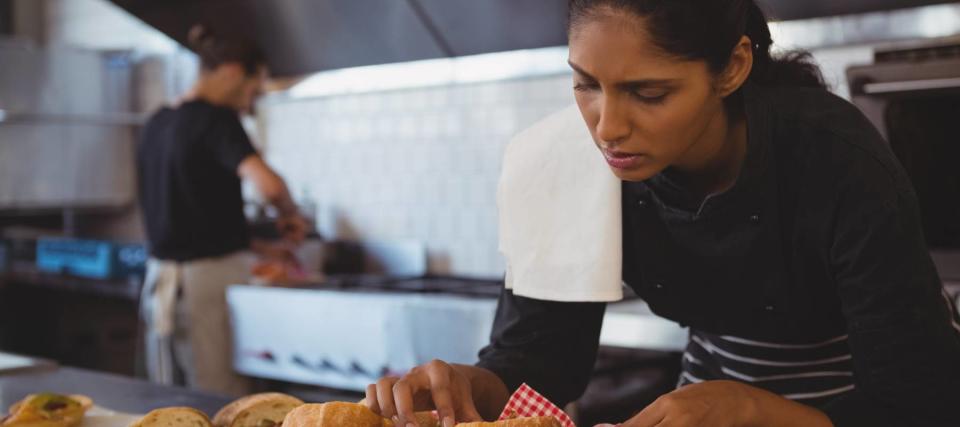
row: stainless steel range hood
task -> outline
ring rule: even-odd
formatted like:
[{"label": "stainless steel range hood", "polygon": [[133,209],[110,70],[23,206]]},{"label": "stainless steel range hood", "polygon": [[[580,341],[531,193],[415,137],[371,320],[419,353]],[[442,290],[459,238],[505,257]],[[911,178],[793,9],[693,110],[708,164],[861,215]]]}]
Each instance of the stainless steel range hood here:
[{"label": "stainless steel range hood", "polygon": [[254,39],[265,48],[272,73],[278,76],[294,76],[331,69],[518,49],[561,45],[565,43],[566,0],[204,0],[111,0],[118,5],[183,44],[191,24],[204,22],[220,32],[239,32]]},{"label": "stainless steel range hood", "polygon": [[[237,32],[254,39],[266,49],[271,70],[277,76],[296,76],[329,69],[561,45],[565,44],[566,0],[162,0],[110,0],[183,44],[191,24],[204,22],[221,32]],[[950,2],[942,0],[760,0],[777,19],[788,20],[884,10]]]}]

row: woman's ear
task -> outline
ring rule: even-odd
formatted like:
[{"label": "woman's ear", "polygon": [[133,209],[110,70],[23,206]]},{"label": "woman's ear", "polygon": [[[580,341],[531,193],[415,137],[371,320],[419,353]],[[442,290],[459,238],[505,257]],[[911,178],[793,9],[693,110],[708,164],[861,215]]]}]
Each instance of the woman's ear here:
[{"label": "woman's ear", "polygon": [[719,76],[716,86],[717,91],[721,97],[726,97],[738,90],[745,82],[750,75],[753,64],[753,58],[752,41],[746,36],[742,36],[733,49],[727,66]]}]

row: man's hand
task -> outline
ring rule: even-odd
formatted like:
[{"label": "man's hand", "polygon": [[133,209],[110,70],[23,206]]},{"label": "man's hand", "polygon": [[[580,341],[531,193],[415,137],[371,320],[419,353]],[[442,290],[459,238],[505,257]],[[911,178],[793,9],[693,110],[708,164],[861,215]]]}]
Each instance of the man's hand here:
[{"label": "man's hand", "polygon": [[261,260],[282,262],[296,266],[299,266],[299,261],[288,243],[281,241],[269,241],[254,239],[251,242],[251,249]]},{"label": "man's hand", "polygon": [[300,214],[292,214],[294,215],[283,216],[277,220],[277,228],[284,240],[296,244],[301,243],[305,238],[308,227],[307,221]]}]

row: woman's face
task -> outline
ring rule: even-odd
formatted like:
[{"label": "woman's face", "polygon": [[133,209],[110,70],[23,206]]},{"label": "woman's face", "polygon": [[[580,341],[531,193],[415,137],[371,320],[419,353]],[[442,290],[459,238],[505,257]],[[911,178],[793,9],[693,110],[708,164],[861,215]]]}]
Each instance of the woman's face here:
[{"label": "woman's face", "polygon": [[574,72],[575,95],[578,106],[596,144],[603,154],[615,175],[624,181],[644,181],[671,166],[681,167],[701,162],[705,151],[713,150],[699,143],[707,138],[700,138],[709,130],[724,123],[722,98],[714,90],[714,79],[705,62],[683,60],[665,54],[651,42],[645,32],[645,20],[625,12],[608,11],[594,14],[572,28],[569,43],[569,60]]}]

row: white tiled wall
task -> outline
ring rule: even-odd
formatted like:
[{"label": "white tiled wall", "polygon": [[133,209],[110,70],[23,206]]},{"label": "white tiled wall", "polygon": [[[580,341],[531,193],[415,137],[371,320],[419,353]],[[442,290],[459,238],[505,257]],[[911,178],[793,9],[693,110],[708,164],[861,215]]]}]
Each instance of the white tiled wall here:
[{"label": "white tiled wall", "polygon": [[497,248],[496,188],[502,151],[512,135],[545,116],[574,102],[569,75],[508,81],[334,96],[303,100],[271,100],[261,107],[261,134],[267,160],[285,176],[296,199],[308,198],[317,205],[317,222],[321,233],[329,237],[356,239],[417,239],[427,243],[431,273],[497,278],[503,274],[503,263]]}]

